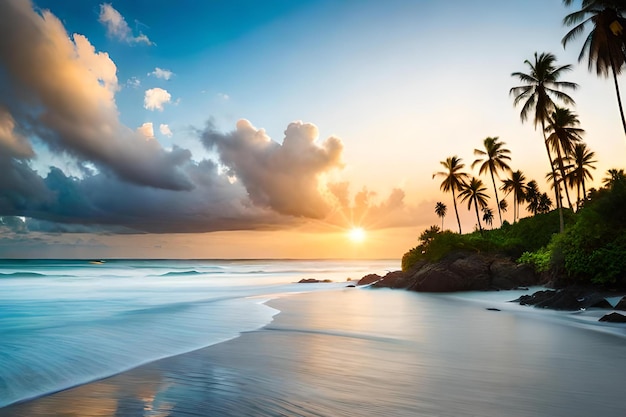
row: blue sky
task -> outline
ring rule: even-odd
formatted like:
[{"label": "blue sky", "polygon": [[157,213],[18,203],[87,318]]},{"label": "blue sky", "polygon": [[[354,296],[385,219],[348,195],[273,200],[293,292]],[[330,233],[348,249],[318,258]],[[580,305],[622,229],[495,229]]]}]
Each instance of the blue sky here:
[{"label": "blue sky", "polygon": [[[0,104],[13,121],[14,133],[32,148],[32,154],[8,155],[34,184],[26,192],[15,185],[0,187],[0,215],[27,218],[19,231],[7,226],[0,244],[0,256],[124,256],[128,256],[253,257],[399,256],[415,243],[420,230],[438,221],[433,211],[435,201],[451,202],[431,177],[443,159],[456,153],[470,166],[474,150],[486,136],[499,136],[512,151],[512,165],[541,182],[548,165],[540,135],[530,124],[522,125],[507,91],[518,82],[509,74],[528,70],[522,62],[536,52],[555,52],[559,63],[575,64],[567,79],[582,86],[573,94],[587,142],[599,161],[594,178],[601,179],[606,169],[621,165],[626,151],[611,80],[599,79],[577,63],[580,40],[563,50],[560,41],[566,30],[560,23],[569,10],[558,0],[536,0],[519,3],[496,1],[243,1],[102,1],[8,0],[3,7],[23,10],[20,18],[51,31],[54,18],[71,39],[60,41],[64,48],[78,48],[77,33],[94,49],[97,59],[86,52],[80,57],[59,58],[59,49],[24,58],[32,70],[22,71],[15,50],[32,51],[36,36],[20,36],[18,26],[4,25],[6,42],[0,63],[10,71],[0,72]],[[359,243],[346,241],[347,231],[354,226],[365,227],[371,238]],[[466,231],[474,226],[473,213],[461,211]],[[80,80],[61,82],[71,64]],[[300,241],[301,251],[288,244],[265,245],[265,241]],[[61,79],[53,87],[46,80],[55,74]],[[48,120],[41,109],[53,110]]]}]

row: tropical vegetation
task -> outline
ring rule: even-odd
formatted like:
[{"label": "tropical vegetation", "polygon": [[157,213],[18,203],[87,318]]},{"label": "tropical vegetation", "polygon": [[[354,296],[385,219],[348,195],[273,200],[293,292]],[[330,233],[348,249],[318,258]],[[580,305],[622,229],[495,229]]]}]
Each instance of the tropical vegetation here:
[{"label": "tropical vegetation", "polygon": [[[577,84],[562,80],[563,75],[572,69],[571,65],[558,65],[554,53],[534,53],[533,59],[523,61],[528,71],[511,73],[521,84],[509,90],[514,106],[521,106],[520,117],[522,123],[532,119],[535,129],[540,126],[549,164],[546,182],[554,191],[554,199],[540,189],[539,183],[512,165],[511,152],[497,136],[483,138],[481,147],[473,149],[475,158],[470,169],[478,169],[477,176],[489,175],[491,192],[478,178],[467,172],[461,158],[455,155],[440,162],[446,170],[434,173],[433,178],[442,177],[441,190],[451,194],[460,233],[442,228],[447,206],[441,202],[436,203],[435,212],[441,219],[441,227],[433,226],[421,233],[417,246],[406,253],[401,261],[404,270],[421,261],[436,262],[453,251],[487,252],[499,253],[531,266],[538,272],[559,283],[587,283],[626,287],[626,171],[618,168],[608,169],[599,188],[588,188],[597,164],[596,155],[585,142],[580,120],[573,108],[575,101],[568,93],[577,89]],[[572,27],[562,40],[564,46],[589,28],[579,56],[579,62],[587,55],[589,68],[604,76],[613,75],[619,108],[625,133],[626,125],[617,78],[626,65],[626,2],[611,0],[581,0],[581,9],[567,15],[563,24]],[[457,204],[457,198],[477,218],[474,232],[462,234]],[[502,218],[508,207],[507,198],[512,198],[513,211],[512,224]],[[485,231],[482,221],[491,228],[496,210],[501,227]],[[526,208],[527,217],[520,215],[522,205]],[[567,7],[574,1],[562,0]]]}]

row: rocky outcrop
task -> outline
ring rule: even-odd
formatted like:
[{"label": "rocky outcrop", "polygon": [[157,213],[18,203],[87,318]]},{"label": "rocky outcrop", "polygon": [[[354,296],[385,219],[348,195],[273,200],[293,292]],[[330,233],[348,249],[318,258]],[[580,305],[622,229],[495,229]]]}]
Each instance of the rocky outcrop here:
[{"label": "rocky outcrop", "polygon": [[605,315],[598,320],[602,322],[621,323],[626,323],[626,316],[619,313],[614,312],[609,314]]},{"label": "rocky outcrop", "polygon": [[313,278],[304,278],[297,282],[300,283],[328,283],[333,282],[329,279],[321,280]]},{"label": "rocky outcrop", "polygon": [[368,274],[360,279],[357,283],[358,286],[367,285],[374,283],[382,279],[381,275],[375,274]]},{"label": "rocky outcrop", "polygon": [[398,271],[389,273],[371,286],[376,287],[402,288],[414,291],[425,292],[445,292],[511,289],[522,286],[537,285],[539,278],[529,266],[519,265],[509,259],[499,255],[475,253],[455,252],[434,263],[423,261],[416,264],[410,271],[404,272]]},{"label": "rocky outcrop", "polygon": [[558,310],[569,310],[573,311],[582,309],[593,308],[612,309],[612,307],[603,294],[591,289],[573,287],[557,290],[547,290],[539,291],[531,295],[524,295],[514,301],[524,305],[534,306],[540,308],[546,308]]}]

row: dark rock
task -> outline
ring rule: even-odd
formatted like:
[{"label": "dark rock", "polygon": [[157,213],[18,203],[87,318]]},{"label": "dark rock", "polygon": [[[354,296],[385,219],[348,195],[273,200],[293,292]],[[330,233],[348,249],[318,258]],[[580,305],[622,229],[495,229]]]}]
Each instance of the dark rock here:
[{"label": "dark rock", "polygon": [[350,288],[354,288],[357,286],[353,284],[350,284],[345,287]]},{"label": "dark rock", "polygon": [[500,309],[496,308],[486,308],[486,310],[491,311],[501,311]]},{"label": "dark rock", "polygon": [[396,288],[406,288],[406,274],[401,271],[393,271],[387,273],[380,281],[376,282],[371,286],[375,287]]},{"label": "dark rock", "polygon": [[541,290],[543,291],[538,291],[531,295],[522,295],[519,299],[514,301],[518,301],[520,305],[529,305],[533,306],[546,301],[552,298],[556,294],[556,290]]},{"label": "dark rock", "polygon": [[583,288],[567,288],[558,290],[547,290],[539,291],[531,295],[522,295],[517,301],[522,305],[532,305],[541,308],[547,308],[559,310],[576,310],[590,308],[602,308],[611,309],[612,307],[602,294]]},{"label": "dark rock", "polygon": [[605,315],[598,320],[602,322],[621,323],[626,323],[626,316],[619,313],[613,312],[612,313]]},{"label": "dark rock", "polygon": [[312,278],[308,278],[306,279],[302,279],[297,283],[328,283],[332,282],[332,281],[328,279],[322,280]]},{"label": "dark rock", "polygon": [[[389,285],[393,288],[404,288],[415,291],[424,292],[448,292],[486,290],[512,289],[520,286],[535,285],[538,281],[538,277],[530,267],[518,265],[506,257],[492,254],[473,253],[457,251],[448,255],[441,260],[433,263],[424,261],[418,263],[402,277],[398,277]],[[386,278],[382,281],[375,286],[384,286]]]},{"label": "dark rock", "polygon": [[609,309],[613,309],[612,305],[609,303],[603,295],[593,292],[595,293],[588,294],[581,298],[581,302],[582,308],[594,308]]},{"label": "dark rock", "polygon": [[360,279],[357,283],[357,285],[366,285],[371,284],[380,280],[382,277],[376,274],[368,274]]},{"label": "dark rock", "polygon": [[582,304],[580,299],[576,295],[570,291],[561,290],[556,292],[554,296],[540,303],[536,304],[536,307],[543,308],[548,308],[558,310],[578,310],[582,308]]}]

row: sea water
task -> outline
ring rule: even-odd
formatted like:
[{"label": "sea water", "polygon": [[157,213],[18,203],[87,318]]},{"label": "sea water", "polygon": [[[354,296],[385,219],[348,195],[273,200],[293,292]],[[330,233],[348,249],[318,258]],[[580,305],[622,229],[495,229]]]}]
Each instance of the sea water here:
[{"label": "sea water", "polygon": [[[368,273],[383,274],[400,266],[396,260],[320,260],[118,260],[98,261],[76,260],[0,260],[0,407],[109,376],[158,359],[190,351],[237,337],[240,333],[260,328],[269,323],[277,311],[265,305],[265,301],[280,294],[309,291],[321,291],[345,286],[348,278],[356,280]],[[303,277],[334,281],[334,283],[296,284]]]}]

